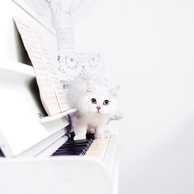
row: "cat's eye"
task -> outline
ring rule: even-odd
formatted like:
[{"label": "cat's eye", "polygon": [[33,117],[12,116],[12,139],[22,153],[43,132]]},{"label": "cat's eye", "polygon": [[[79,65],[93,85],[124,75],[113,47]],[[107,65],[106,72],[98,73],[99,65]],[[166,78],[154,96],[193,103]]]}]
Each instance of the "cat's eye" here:
[{"label": "cat's eye", "polygon": [[103,105],[108,105],[110,101],[108,100],[104,100]]},{"label": "cat's eye", "polygon": [[92,98],[91,101],[92,104],[96,104],[97,102],[98,101],[94,98]]}]

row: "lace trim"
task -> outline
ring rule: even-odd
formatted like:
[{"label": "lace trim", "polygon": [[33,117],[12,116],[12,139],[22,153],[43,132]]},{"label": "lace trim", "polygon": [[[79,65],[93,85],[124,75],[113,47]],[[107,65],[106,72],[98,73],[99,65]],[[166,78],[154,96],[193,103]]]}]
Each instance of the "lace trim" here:
[{"label": "lace trim", "polygon": [[89,78],[93,78],[99,75],[100,75],[104,74],[103,61],[103,56],[99,53],[88,52],[88,53],[87,53],[66,52],[61,55],[58,56],[59,63],[58,68],[59,76],[60,80],[66,81],[70,81],[74,79],[76,76],[80,75],[84,75]]}]

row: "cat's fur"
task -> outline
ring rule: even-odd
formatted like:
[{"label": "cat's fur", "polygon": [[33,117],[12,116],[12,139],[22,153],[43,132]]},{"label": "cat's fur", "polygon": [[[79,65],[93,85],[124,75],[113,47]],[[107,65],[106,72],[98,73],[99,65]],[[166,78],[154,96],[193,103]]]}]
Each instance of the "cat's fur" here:
[{"label": "cat's fur", "polygon": [[[67,98],[70,108],[74,108],[78,111],[70,115],[71,121],[71,125],[74,131],[75,135],[74,139],[86,139],[86,133],[95,133],[95,138],[104,138],[104,130],[110,120],[117,120],[123,117],[119,111],[119,107],[117,99],[118,89],[119,91],[119,85],[111,89],[108,89],[105,79],[99,78],[95,80],[89,80],[82,76],[78,76],[80,77],[75,78],[71,84],[69,89],[67,93]],[[105,103],[110,102],[107,104]]]}]

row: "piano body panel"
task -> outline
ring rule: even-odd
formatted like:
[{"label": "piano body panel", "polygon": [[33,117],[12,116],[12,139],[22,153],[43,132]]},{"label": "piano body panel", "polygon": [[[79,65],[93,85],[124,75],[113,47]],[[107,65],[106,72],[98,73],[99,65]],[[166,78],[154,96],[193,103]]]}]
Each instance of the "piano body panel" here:
[{"label": "piano body panel", "polygon": [[16,160],[2,159],[0,161],[0,178],[1,182],[0,186],[1,194],[10,194],[15,193],[24,194],[28,193],[29,194],[66,194],[64,193],[73,194],[113,194],[113,185],[112,178],[108,172],[106,167],[101,163],[95,160],[83,157],[55,157],[48,159],[35,159],[31,160],[25,159],[14,159]]},{"label": "piano body panel", "polygon": [[[0,118],[3,118],[0,123],[0,131],[3,132],[4,138],[8,141],[7,144],[9,144],[12,150],[8,153],[5,153],[7,157],[15,156],[19,154],[24,151],[23,148],[29,148],[33,146],[37,143],[45,139],[54,134],[65,127],[69,124],[65,117],[52,121],[44,123],[40,123],[38,114],[46,115],[40,100],[39,93],[34,74],[31,66],[25,66],[26,71],[19,71],[19,67],[16,71],[14,68],[21,66],[23,64],[12,64],[12,62],[5,61],[6,65],[1,68],[0,64],[0,90],[1,96],[0,105],[1,109],[0,114]],[[66,132],[64,131],[61,136]],[[52,140],[56,142],[56,139]]]}]

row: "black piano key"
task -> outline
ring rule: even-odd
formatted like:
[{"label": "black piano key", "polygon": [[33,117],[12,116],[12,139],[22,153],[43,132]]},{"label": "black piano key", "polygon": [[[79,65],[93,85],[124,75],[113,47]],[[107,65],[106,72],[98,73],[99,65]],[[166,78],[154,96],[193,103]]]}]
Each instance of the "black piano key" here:
[{"label": "black piano key", "polygon": [[85,155],[88,149],[84,149],[79,155]]},{"label": "black piano key", "polygon": [[51,156],[57,156],[70,155],[80,155],[81,152],[82,154],[82,150],[67,150],[63,152],[56,152]]},{"label": "black piano key", "polygon": [[83,155],[85,154],[92,143],[94,139],[94,135],[92,134],[90,134],[86,136],[86,139],[78,140],[73,140],[72,138],[70,139],[66,142],[52,154],[52,156],[56,156],[69,155]]},{"label": "black piano key", "polygon": [[78,146],[81,145],[79,146],[84,145],[90,144],[94,141],[92,140],[86,140],[82,141],[84,140],[81,141],[78,140],[69,142],[68,141],[61,146],[61,148],[70,146],[74,146],[74,145]]},{"label": "black piano key", "polygon": [[75,147],[77,146],[71,147],[69,147],[61,149],[60,148],[55,152],[59,152],[57,153],[62,152],[60,153],[70,150],[75,150],[80,151],[78,150],[82,150],[86,147],[83,145],[81,146],[79,146]]},{"label": "black piano key", "polygon": [[74,149],[79,150],[89,147],[91,144],[86,144],[88,145],[77,146],[73,146],[60,148],[56,151],[58,152],[62,152],[68,150],[76,150]]},{"label": "black piano key", "polygon": [[88,144],[91,140],[90,141],[86,140],[85,141],[81,141],[77,142],[73,141],[69,142],[68,141],[64,144],[61,146],[61,148],[66,147],[74,146],[75,145],[79,146],[80,145],[84,145]]},{"label": "black piano key", "polygon": [[50,156],[66,156],[77,155],[77,154],[70,152],[63,154],[59,153],[55,153]]},{"label": "black piano key", "polygon": [[86,137],[86,139],[93,139],[94,140],[95,139],[94,134],[87,134]]},{"label": "black piano key", "polygon": [[84,149],[85,151],[84,147],[80,148],[73,148],[60,151],[56,151],[53,155],[81,155],[79,154],[83,153]]}]

